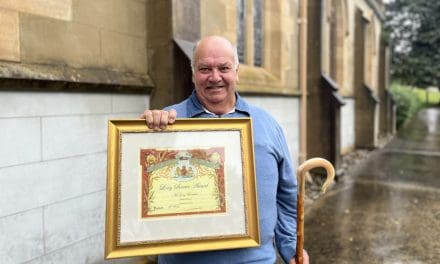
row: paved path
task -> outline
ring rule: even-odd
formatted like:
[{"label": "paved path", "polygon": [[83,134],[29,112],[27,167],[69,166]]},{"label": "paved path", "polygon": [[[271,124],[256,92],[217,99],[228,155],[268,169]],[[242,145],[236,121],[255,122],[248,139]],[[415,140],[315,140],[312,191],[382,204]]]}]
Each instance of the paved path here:
[{"label": "paved path", "polygon": [[347,176],[350,180],[337,186],[306,209],[305,222],[305,246],[311,257],[311,264],[330,263],[344,264],[381,263],[397,264],[404,263],[440,263],[440,109],[431,108],[419,112],[384,148],[376,150]]}]

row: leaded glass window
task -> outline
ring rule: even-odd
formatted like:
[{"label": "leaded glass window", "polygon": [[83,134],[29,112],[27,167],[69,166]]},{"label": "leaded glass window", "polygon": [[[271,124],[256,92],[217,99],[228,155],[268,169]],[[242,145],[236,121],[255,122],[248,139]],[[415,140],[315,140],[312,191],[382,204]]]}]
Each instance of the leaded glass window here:
[{"label": "leaded glass window", "polygon": [[[264,49],[264,0],[236,0],[237,8],[237,50],[240,63],[244,63],[252,66],[263,67]],[[246,34],[251,31],[254,34]]]},{"label": "leaded glass window", "polygon": [[254,43],[254,65],[257,66],[261,67],[263,64],[263,57],[264,31],[264,27],[263,29],[264,23],[263,18],[264,4],[264,0],[254,0],[253,6],[253,10],[254,40],[253,45]]},{"label": "leaded glass window", "polygon": [[246,29],[245,16],[246,8],[245,4],[245,0],[237,0],[237,50],[240,64],[241,63],[245,63],[245,35]]}]

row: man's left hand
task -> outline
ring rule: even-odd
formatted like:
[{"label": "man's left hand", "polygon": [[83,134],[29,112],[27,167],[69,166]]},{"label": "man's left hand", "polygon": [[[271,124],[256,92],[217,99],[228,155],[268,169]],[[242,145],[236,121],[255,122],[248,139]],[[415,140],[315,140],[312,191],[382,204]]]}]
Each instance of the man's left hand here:
[{"label": "man's left hand", "polygon": [[296,263],[296,260],[294,256],[292,259],[290,259],[289,264],[309,264],[309,257],[307,251],[303,249],[303,263]]}]

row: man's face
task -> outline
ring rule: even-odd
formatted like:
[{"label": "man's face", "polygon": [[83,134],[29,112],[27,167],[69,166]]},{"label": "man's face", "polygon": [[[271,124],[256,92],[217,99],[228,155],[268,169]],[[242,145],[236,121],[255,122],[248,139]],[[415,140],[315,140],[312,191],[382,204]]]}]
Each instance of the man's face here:
[{"label": "man's face", "polygon": [[235,95],[236,84],[238,80],[238,68],[235,67],[234,56],[234,52],[230,44],[224,40],[216,38],[212,39],[209,38],[201,41],[195,53],[195,66],[193,76],[193,81],[195,85],[198,98],[205,107],[209,109],[219,109],[219,106],[226,111],[230,110],[234,107],[236,98]]}]

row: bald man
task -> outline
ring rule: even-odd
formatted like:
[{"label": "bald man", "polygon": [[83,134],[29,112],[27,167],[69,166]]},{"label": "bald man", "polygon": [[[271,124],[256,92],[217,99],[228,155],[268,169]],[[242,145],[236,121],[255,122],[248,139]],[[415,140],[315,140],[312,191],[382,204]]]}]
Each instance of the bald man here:
[{"label": "bald man", "polygon": [[[176,118],[222,118],[251,117],[253,124],[254,147],[258,195],[259,218],[261,246],[253,248],[163,255],[159,256],[159,264],[173,264],[188,263],[192,264],[223,263],[227,264],[240,263],[276,263],[276,248],[286,263],[293,264],[296,253],[296,221],[297,183],[284,135],[280,126],[267,112],[246,102],[237,92],[239,63],[236,48],[226,39],[219,36],[210,36],[202,39],[196,44],[191,64],[193,74],[192,78],[195,89],[190,97],[178,104],[167,107],[163,110],[146,110],[141,116],[150,128],[158,130],[165,129],[167,125],[173,124]],[[308,257],[306,251],[303,263],[308,264]]]}]

